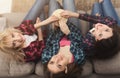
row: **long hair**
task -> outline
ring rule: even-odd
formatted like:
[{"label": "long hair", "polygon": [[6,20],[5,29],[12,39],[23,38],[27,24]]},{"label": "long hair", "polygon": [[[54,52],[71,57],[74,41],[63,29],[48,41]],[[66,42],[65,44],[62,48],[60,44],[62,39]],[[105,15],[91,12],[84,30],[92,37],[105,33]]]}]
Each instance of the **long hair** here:
[{"label": "long hair", "polygon": [[8,28],[6,29],[2,32],[0,34],[0,49],[4,52],[11,55],[17,60],[23,61],[24,55],[22,51],[21,52],[22,45],[21,47],[13,48],[15,47],[11,47],[7,44],[10,42],[9,34],[10,35],[14,32],[22,33],[20,30],[12,28]]},{"label": "long hair", "polygon": [[65,71],[60,72],[56,74],[51,73],[48,69],[47,67],[47,63],[45,64],[44,65],[44,72],[45,78],[77,78],[81,76],[82,69],[82,65],[78,65],[77,63],[72,63],[67,65],[68,69],[66,74]]},{"label": "long hair", "polygon": [[111,58],[119,52],[120,48],[120,28],[117,26],[114,26],[110,28],[113,28],[113,36],[107,39],[103,39],[98,41],[97,40],[93,49],[91,49],[90,53],[89,57],[90,55],[90,58],[101,59],[107,59]]}]

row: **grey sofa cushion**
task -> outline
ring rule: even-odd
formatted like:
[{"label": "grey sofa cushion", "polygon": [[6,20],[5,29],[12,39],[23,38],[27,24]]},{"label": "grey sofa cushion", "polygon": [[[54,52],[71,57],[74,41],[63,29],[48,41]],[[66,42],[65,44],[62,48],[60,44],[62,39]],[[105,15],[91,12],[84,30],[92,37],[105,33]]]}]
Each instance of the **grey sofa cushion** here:
[{"label": "grey sofa cushion", "polygon": [[6,27],[6,17],[0,17],[0,32],[4,30]]},{"label": "grey sofa cushion", "polygon": [[43,65],[40,61],[36,64],[35,73],[40,76],[44,76],[43,67]]},{"label": "grey sofa cushion", "polygon": [[87,60],[85,64],[83,65],[83,69],[81,77],[82,76],[87,76],[91,74],[92,74],[93,70],[93,68],[91,62]]},{"label": "grey sofa cushion", "polygon": [[7,27],[12,27],[19,26],[24,18],[26,14],[27,13],[5,13],[0,16],[7,18],[6,19],[7,21],[7,25],[6,23]]},{"label": "grey sofa cushion", "polygon": [[32,62],[26,63],[22,63],[14,61],[10,61],[10,63],[9,68],[10,66],[9,71],[10,76],[21,76],[28,75],[34,72],[34,68],[35,64]]},{"label": "grey sofa cushion", "polygon": [[118,54],[111,59],[107,60],[102,60],[104,61],[98,60],[94,60],[93,64],[94,62],[94,68],[96,73],[103,74],[120,74],[120,51]]},{"label": "grey sofa cushion", "polygon": [[0,52],[0,77],[9,77],[7,76],[11,77],[18,76],[22,76],[27,75],[33,73],[34,69],[34,65],[35,67],[34,63],[19,63],[14,60],[13,59],[11,56],[1,51]]}]

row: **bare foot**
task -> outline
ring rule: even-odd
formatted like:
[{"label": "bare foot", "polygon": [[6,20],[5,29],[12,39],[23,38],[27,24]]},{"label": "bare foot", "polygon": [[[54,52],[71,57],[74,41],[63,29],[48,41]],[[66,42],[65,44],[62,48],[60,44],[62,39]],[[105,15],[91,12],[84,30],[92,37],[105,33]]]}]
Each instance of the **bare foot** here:
[{"label": "bare foot", "polygon": [[103,2],[103,0],[99,0],[99,3]]},{"label": "bare foot", "polygon": [[97,16],[102,16],[98,13],[94,14]]}]

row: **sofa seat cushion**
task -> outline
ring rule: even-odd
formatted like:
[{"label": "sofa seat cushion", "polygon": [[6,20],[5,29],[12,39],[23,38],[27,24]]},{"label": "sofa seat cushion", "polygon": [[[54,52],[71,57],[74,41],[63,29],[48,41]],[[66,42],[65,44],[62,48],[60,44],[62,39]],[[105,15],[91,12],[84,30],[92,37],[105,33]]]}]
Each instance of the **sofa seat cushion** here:
[{"label": "sofa seat cushion", "polygon": [[87,60],[83,66],[83,69],[81,77],[82,75],[82,77],[87,76],[93,73],[93,69],[92,64],[91,62]]},{"label": "sofa seat cushion", "polygon": [[93,65],[94,63],[94,69],[96,73],[101,74],[120,74],[120,61],[119,63],[120,59],[120,51],[117,55],[110,59],[101,61],[102,60],[94,60]]},{"label": "sofa seat cushion", "polygon": [[1,51],[0,52],[0,77],[12,77],[21,76],[28,75],[34,72],[34,68],[35,64],[33,63],[23,63],[17,62],[9,55]]},{"label": "sofa seat cushion", "polygon": [[120,19],[120,8],[115,8],[116,11]]},{"label": "sofa seat cushion", "polygon": [[0,32],[4,30],[6,27],[6,17],[0,17]]},{"label": "sofa seat cushion", "polygon": [[43,65],[40,61],[36,64],[35,71],[35,73],[40,76],[44,76]]},{"label": "sofa seat cushion", "polygon": [[19,26],[22,21],[24,18],[26,14],[27,13],[5,13],[1,15],[1,16],[6,18],[7,22],[6,26],[7,24],[7,27],[12,27]]}]

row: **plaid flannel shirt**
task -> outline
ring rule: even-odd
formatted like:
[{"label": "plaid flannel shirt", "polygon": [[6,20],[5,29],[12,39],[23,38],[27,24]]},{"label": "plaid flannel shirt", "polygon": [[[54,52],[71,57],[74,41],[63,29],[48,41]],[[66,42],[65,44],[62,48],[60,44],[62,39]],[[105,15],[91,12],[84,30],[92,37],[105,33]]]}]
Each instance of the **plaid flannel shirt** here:
[{"label": "plaid flannel shirt", "polygon": [[[71,23],[67,23],[68,26],[70,30],[70,32],[67,36],[67,37],[71,42],[70,46],[70,50],[74,56],[75,60],[74,62],[77,62],[79,64],[83,63],[85,57],[83,48],[81,47],[80,46],[81,42],[82,44],[82,36],[78,28],[77,28]],[[59,43],[61,39],[64,35],[60,29],[56,29],[58,30],[51,32],[48,38],[47,39],[46,44],[46,48],[44,48],[42,55],[42,63],[44,63],[48,62],[53,55],[57,54],[58,51],[60,47]]]},{"label": "plaid flannel shirt", "polygon": [[105,24],[109,26],[116,25],[117,23],[117,21],[109,16],[105,17],[92,15],[84,14],[79,14],[79,19],[87,21],[94,24],[99,23]]},{"label": "plaid flannel shirt", "polygon": [[[25,57],[24,58],[26,62],[32,61],[36,61],[40,60],[41,54],[43,50],[43,49],[45,46],[43,39],[42,41],[40,41],[37,40],[32,42],[31,41],[30,45],[22,49],[25,54]],[[23,32],[23,34],[28,35],[38,34],[37,33],[37,32],[35,28],[34,29],[34,25],[32,21],[30,20],[27,20],[23,21],[18,27],[14,27],[16,28]]]},{"label": "plaid flannel shirt", "polygon": [[[69,37],[67,38],[71,40],[70,50],[73,54],[75,58],[75,62],[77,62],[79,64],[83,63],[85,55],[85,53],[83,52],[90,50],[93,46],[94,48],[94,45],[95,39],[89,31],[84,38],[83,36],[82,36],[79,29],[75,27],[72,23],[68,23],[68,26],[70,30],[70,34],[66,37]],[[62,38],[64,34],[59,30],[61,29],[59,29],[55,32],[51,32],[51,33],[48,38],[47,40],[46,47],[43,51],[42,56],[42,61],[43,63],[48,62],[53,55],[57,54],[58,51],[60,47],[59,44],[60,39]],[[80,19],[96,24],[97,23],[107,24],[105,25],[111,26],[117,24],[117,21],[110,17],[109,16],[107,17],[94,16],[86,14],[80,14],[79,16],[79,20]]]}]

